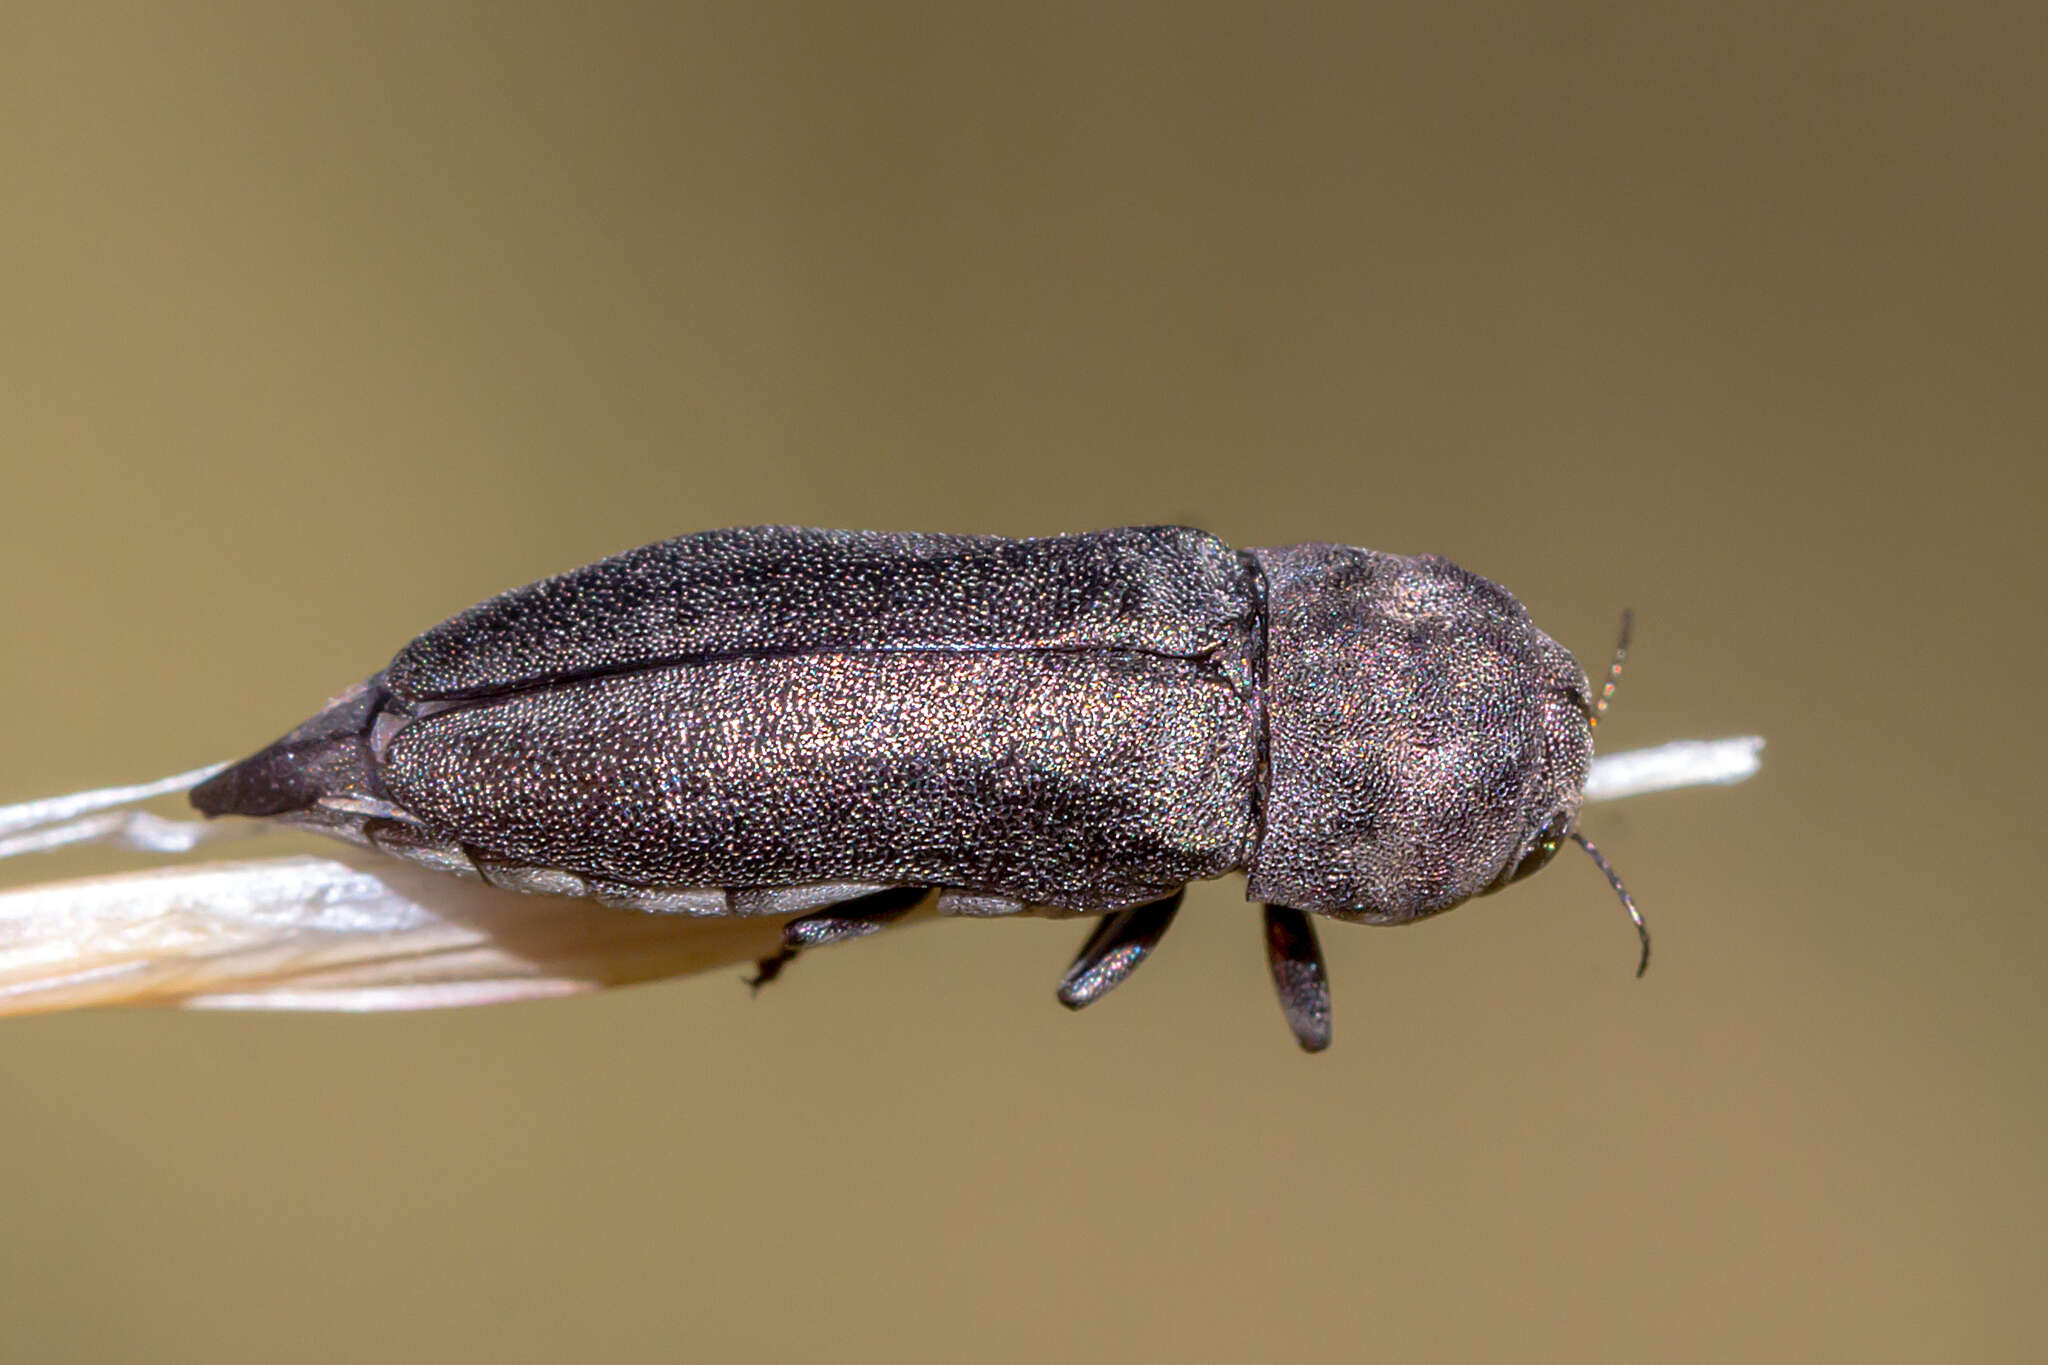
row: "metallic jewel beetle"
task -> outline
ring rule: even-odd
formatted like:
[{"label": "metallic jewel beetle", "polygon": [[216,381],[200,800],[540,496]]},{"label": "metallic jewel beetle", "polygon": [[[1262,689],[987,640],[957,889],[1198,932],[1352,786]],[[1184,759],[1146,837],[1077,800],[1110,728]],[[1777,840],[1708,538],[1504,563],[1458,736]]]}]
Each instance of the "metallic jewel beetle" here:
[{"label": "metallic jewel beetle", "polygon": [[1032,540],[765,527],[705,532],[650,545],[493,598],[429,630],[298,729],[193,790],[205,814],[273,817],[506,887],[685,915],[794,915],[764,981],[798,950],[878,931],[936,889],[942,915],[1101,915],[1058,993],[1070,1007],[1092,1002],[1129,975],[1169,926],[1187,883],[1241,869],[1264,908],[1269,961],[1290,1026],[1305,1049],[1328,1045],[1330,995],[1309,914],[1376,925],[1420,920],[1536,871],[1574,830],[1600,710],[1583,672],[1506,590],[1445,560],[1318,544],[1237,551],[1195,529],[1153,526]]}]

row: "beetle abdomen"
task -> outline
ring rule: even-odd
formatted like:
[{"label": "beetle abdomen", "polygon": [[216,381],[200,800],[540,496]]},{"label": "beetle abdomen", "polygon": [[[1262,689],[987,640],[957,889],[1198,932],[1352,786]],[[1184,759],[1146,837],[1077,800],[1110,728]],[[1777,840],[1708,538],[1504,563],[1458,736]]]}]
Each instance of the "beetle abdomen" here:
[{"label": "beetle abdomen", "polygon": [[1241,865],[1250,849],[1255,751],[1249,695],[1212,662],[1106,650],[818,653],[685,664],[590,680],[441,712],[405,726],[386,751],[383,776],[390,797],[425,823],[504,860],[645,885],[742,887],[841,882],[956,886],[1079,911],[1133,904]]}]

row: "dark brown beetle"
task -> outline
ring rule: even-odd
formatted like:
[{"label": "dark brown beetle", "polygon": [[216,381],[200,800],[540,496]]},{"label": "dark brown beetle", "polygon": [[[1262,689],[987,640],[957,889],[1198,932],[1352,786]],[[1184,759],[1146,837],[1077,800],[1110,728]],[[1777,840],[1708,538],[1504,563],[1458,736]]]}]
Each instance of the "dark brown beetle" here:
[{"label": "dark brown beetle", "polygon": [[1308,914],[1377,925],[1413,922],[1530,874],[1574,831],[1600,707],[1579,667],[1506,590],[1445,560],[1318,544],[1240,551],[1191,528],[1145,527],[1033,540],[766,527],[700,533],[649,546],[498,596],[432,628],[303,726],[192,792],[202,812],[279,818],[512,889],[578,896],[636,910],[701,915],[796,915],[763,980],[799,949],[876,931],[936,889],[940,913],[981,917],[1035,911],[1103,916],[1058,991],[1070,1007],[1090,1003],[1128,975],[1169,926],[1188,882],[1242,870],[1265,913],[1271,969],[1297,1040],[1314,1051],[1330,1040],[1329,989]]}]

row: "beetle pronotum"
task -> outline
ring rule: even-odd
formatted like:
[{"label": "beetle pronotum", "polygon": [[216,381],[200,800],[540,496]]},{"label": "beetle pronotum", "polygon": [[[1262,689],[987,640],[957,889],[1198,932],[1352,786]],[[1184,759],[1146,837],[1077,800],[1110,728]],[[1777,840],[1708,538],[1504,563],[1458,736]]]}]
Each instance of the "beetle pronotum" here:
[{"label": "beetle pronotum", "polygon": [[1330,1041],[1329,985],[1309,915],[1382,925],[1420,920],[1532,873],[1569,837],[1587,847],[1648,937],[1611,867],[1575,830],[1596,724],[1620,671],[1620,652],[1597,701],[1580,668],[1504,589],[1445,560],[1318,544],[1236,551],[1199,530],[1154,526],[1032,540],[767,527],[699,533],[642,548],[493,598],[428,631],[289,735],[193,789],[202,812],[277,818],[510,889],[589,897],[616,907],[699,916],[795,915],[762,980],[799,950],[880,930],[935,890],[942,915],[1045,913],[1102,917],[1058,989],[1068,1006],[1086,1005],[1126,978],[1168,929],[1188,882],[1242,870],[1264,911],[1271,973],[1296,1039],[1313,1051]]}]

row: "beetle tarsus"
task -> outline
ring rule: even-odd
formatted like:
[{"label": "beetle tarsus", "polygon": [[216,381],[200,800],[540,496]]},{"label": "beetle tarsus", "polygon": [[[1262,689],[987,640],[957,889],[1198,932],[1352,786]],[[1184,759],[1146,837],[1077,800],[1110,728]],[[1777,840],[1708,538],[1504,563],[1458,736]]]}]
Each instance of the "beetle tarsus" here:
[{"label": "beetle tarsus", "polygon": [[876,933],[905,916],[930,894],[930,887],[895,887],[843,902],[831,909],[793,919],[784,926],[782,947],[774,954],[757,960],[757,974],[744,980],[756,995],[761,987],[777,979],[802,951]]},{"label": "beetle tarsus", "polygon": [[1104,917],[1088,938],[1058,987],[1058,1000],[1072,1010],[1095,1002],[1127,978],[1151,951],[1169,927],[1184,898],[1184,888],[1160,900],[1127,908]]},{"label": "beetle tarsus", "polygon": [[792,920],[784,928],[785,951],[824,946],[876,933],[900,919],[922,902],[929,893],[929,888],[910,886],[892,888],[855,899],[829,909]]},{"label": "beetle tarsus", "polygon": [[1316,1053],[1328,1047],[1332,1038],[1331,1000],[1325,964],[1312,923],[1303,912],[1286,906],[1269,904],[1263,906],[1267,955],[1272,977],[1287,1022],[1302,1050]]},{"label": "beetle tarsus", "polygon": [[785,968],[799,956],[800,949],[786,944],[774,954],[758,959],[756,963],[756,974],[743,980],[755,996],[763,986],[777,979]]}]

